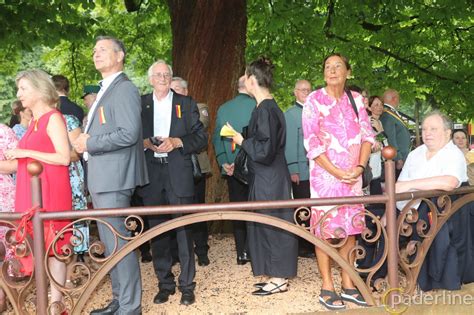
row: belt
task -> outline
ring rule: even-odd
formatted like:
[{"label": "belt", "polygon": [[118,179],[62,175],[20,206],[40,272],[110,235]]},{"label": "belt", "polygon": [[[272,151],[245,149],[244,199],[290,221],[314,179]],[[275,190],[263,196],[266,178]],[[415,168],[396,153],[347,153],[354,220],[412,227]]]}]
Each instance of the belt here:
[{"label": "belt", "polygon": [[152,163],[153,161],[153,163],[162,164],[168,164],[168,158],[166,157],[153,157]]}]

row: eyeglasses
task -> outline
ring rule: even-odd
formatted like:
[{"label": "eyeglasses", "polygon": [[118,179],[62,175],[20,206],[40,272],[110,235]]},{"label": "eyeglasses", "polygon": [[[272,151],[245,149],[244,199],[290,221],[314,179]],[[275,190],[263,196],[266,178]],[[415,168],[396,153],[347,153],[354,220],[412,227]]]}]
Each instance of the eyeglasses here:
[{"label": "eyeglasses", "polygon": [[310,93],[311,91],[311,89],[308,89],[305,88],[301,89],[296,89],[296,90],[306,93]]},{"label": "eyeglasses", "polygon": [[169,79],[171,78],[171,74],[169,73],[156,73],[152,74],[152,76],[158,78]]}]

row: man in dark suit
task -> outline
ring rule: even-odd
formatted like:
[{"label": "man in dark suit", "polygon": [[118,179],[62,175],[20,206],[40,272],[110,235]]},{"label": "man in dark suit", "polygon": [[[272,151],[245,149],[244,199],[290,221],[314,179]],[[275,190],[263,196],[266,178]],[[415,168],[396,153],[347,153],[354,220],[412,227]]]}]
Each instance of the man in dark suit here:
[{"label": "man in dark suit", "polygon": [[82,124],[84,117],[84,110],[80,106],[68,99],[69,89],[69,80],[65,76],[61,75],[52,75],[52,80],[60,97],[60,106],[59,108],[62,114],[67,115],[72,115],[78,118]]},{"label": "man in dark suit", "polygon": [[[140,193],[145,206],[176,204],[189,204],[193,202],[194,190],[194,182],[190,154],[201,151],[207,144],[207,135],[202,124],[199,119],[199,112],[196,102],[189,97],[175,93],[170,88],[172,76],[172,69],[164,60],[158,60],[149,68],[148,73],[149,82],[153,87],[153,93],[142,96],[142,121],[146,162],[150,178],[150,184],[141,188]],[[172,271],[172,257],[170,251],[170,233],[165,233],[152,240],[152,253],[154,269],[159,281],[159,291],[154,298],[154,303],[159,304],[168,301],[170,295],[175,293],[176,285]],[[178,281],[179,289],[182,293],[180,304],[187,305],[194,303],[195,299],[194,292],[195,284],[194,280],[195,268],[192,234],[190,227],[181,227],[176,229],[176,235],[181,272]],[[149,216],[148,223],[151,228],[178,215]]]},{"label": "man in dark suit", "polygon": [[[94,49],[93,58],[95,66],[102,76],[101,87],[96,100],[92,106],[88,115],[88,121],[84,131],[73,144],[76,151],[83,154],[87,164],[88,189],[91,195],[94,208],[106,208],[104,209],[130,207],[130,199],[135,188],[148,183],[148,177],[145,163],[141,122],[141,114],[140,97],[137,87],[122,73],[125,57],[125,49],[123,43],[115,38],[103,36],[98,38]],[[118,314],[136,315],[141,314],[141,286],[140,267],[135,252],[131,252],[120,261],[111,271],[112,289],[113,298],[111,303],[102,309],[92,311],[91,314],[109,315]],[[115,237],[105,225],[98,223],[100,239],[104,243],[106,256],[113,254],[116,239],[119,249],[126,245],[127,241]],[[122,235],[129,236],[130,234],[124,223],[124,217],[108,217],[102,219],[110,224]]]}]

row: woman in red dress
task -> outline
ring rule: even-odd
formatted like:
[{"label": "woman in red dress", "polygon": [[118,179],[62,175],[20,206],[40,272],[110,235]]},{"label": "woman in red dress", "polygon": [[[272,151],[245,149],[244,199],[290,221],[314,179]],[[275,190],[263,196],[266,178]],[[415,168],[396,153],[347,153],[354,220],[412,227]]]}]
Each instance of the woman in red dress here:
[{"label": "woman in red dress", "polygon": [[[42,199],[44,211],[63,211],[72,210],[71,191],[68,169],[70,158],[69,144],[65,121],[62,115],[55,108],[59,97],[51,80],[47,74],[40,70],[31,70],[21,72],[17,75],[16,82],[18,89],[17,96],[25,108],[29,108],[34,115],[25,134],[19,143],[18,148],[6,152],[5,156],[11,161],[12,167],[17,169],[16,195],[15,212],[26,212],[32,207],[31,198],[30,176],[27,171],[27,164],[35,159],[44,166],[41,175]],[[53,257],[48,257],[49,268],[57,283],[64,285],[66,278],[66,264]],[[45,232],[52,227],[54,232],[61,230],[69,221],[53,221],[45,221]],[[62,302],[62,293],[52,285],[52,290],[51,302]],[[63,246],[69,244],[69,236],[57,241],[56,250],[60,253]],[[46,248],[51,244],[45,244]]]}]

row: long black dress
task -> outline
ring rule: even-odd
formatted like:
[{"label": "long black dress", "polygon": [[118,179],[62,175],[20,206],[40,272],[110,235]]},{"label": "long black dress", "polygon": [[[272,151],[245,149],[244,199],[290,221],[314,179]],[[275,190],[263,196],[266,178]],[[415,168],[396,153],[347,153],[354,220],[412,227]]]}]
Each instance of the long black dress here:
[{"label": "long black dress", "polygon": [[[253,201],[274,200],[285,200],[291,198],[291,181],[285,157],[286,125],[283,113],[273,99],[265,99],[253,110],[248,130],[248,137],[242,142],[242,149],[248,154],[249,182],[249,200]],[[298,247],[297,238],[292,234],[280,229],[264,224],[249,222],[247,227],[249,248],[253,273],[256,276],[263,275],[282,278],[294,277],[297,273],[297,251]],[[272,209],[258,212],[293,222],[293,209]]]}]

